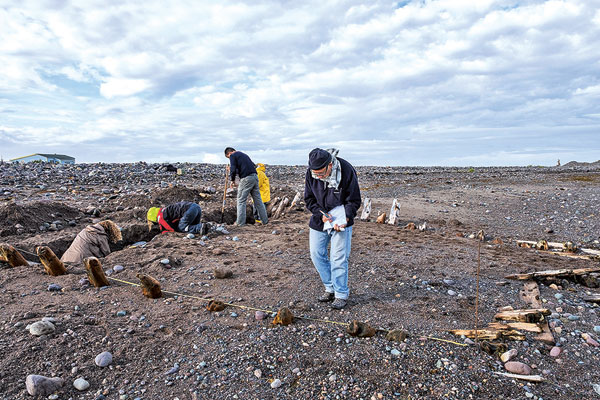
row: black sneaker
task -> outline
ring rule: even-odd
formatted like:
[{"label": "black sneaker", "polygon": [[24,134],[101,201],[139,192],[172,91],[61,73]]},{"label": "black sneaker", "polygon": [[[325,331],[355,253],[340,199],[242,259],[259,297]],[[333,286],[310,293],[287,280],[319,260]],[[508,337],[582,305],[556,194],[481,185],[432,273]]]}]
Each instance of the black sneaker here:
[{"label": "black sneaker", "polygon": [[334,293],[332,292],[325,292],[320,296],[318,297],[318,301],[321,302],[328,302],[334,300]]},{"label": "black sneaker", "polygon": [[334,309],[338,309],[338,310],[342,309],[346,306],[347,302],[345,299],[337,298],[336,297],[331,306]]},{"label": "black sneaker", "polygon": [[209,231],[210,226],[209,225],[208,223],[203,223],[200,231],[201,235],[206,235]]}]

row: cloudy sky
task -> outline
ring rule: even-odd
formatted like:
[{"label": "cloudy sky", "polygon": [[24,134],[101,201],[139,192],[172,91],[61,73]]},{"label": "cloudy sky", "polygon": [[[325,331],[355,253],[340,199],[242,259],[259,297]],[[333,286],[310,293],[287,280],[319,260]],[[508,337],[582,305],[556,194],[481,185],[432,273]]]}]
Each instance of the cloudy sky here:
[{"label": "cloudy sky", "polygon": [[355,0],[264,1],[260,0],[116,1],[0,0],[0,152],[4,160],[33,153],[62,153],[76,157],[77,162],[176,162],[180,161],[225,163],[223,148],[230,145],[249,154],[256,163],[304,164],[312,147],[337,147],[342,157],[357,165],[553,165],[557,162],[600,160],[600,0],[504,1],[482,0],[399,1]]}]

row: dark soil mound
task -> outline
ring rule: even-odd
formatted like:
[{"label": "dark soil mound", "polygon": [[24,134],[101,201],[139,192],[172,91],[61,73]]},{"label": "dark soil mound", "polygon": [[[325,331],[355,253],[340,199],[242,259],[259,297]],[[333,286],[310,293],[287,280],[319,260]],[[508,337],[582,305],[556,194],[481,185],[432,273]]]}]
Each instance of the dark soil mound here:
[{"label": "dark soil mound", "polygon": [[40,225],[46,222],[50,223],[56,220],[67,221],[84,215],[77,209],[58,202],[34,202],[29,204],[23,204],[11,203],[0,206],[0,220],[2,225],[0,227],[0,236],[7,236],[17,233],[17,228],[14,226],[18,224],[22,225],[24,230],[37,231]]},{"label": "dark soil mound", "polygon": [[126,208],[131,207],[131,208],[138,207],[146,209],[153,205],[152,200],[149,195],[136,194],[131,195],[127,195],[119,200],[117,204],[122,206]]},{"label": "dark soil mound", "polygon": [[[219,223],[233,224],[237,218],[237,207],[226,207],[224,211],[223,219],[221,219],[221,207],[218,208],[202,210],[202,221],[209,221]],[[254,224],[255,222],[251,205],[247,205],[246,212],[246,224]]]},{"label": "dark soil mound", "polygon": [[199,191],[195,189],[191,189],[181,185],[177,185],[160,191],[153,196],[151,200],[154,205],[166,205],[174,203],[181,201],[186,201],[199,202],[201,198]]}]

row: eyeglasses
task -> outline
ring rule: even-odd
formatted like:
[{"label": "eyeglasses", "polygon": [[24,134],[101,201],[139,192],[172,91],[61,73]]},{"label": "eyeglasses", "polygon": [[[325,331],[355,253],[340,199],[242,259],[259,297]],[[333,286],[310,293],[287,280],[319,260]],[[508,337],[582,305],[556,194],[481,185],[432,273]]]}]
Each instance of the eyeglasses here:
[{"label": "eyeglasses", "polygon": [[322,177],[326,176],[329,170],[329,167],[332,165],[330,164],[325,167],[325,168],[318,170],[312,170],[312,172],[315,176]]}]

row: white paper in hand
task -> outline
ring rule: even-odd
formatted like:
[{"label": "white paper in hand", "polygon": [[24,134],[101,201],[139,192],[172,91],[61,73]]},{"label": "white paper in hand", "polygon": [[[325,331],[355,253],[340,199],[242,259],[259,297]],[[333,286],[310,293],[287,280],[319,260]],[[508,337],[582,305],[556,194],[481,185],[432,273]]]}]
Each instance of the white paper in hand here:
[{"label": "white paper in hand", "polygon": [[[323,230],[329,230],[334,228],[334,225],[346,225],[347,223],[345,209],[343,205],[341,205],[334,208],[328,212],[331,216],[333,220],[332,223],[328,221],[324,223],[324,227]],[[344,231],[344,227],[339,230]]]}]

